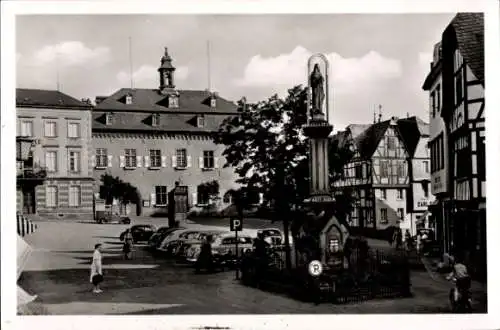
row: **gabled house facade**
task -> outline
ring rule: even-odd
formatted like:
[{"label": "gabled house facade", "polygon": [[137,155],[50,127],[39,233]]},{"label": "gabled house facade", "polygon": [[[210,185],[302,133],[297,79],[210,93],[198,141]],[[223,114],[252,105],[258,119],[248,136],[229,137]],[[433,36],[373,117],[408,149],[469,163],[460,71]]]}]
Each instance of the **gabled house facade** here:
[{"label": "gabled house facade", "polygon": [[[444,155],[447,161],[447,191],[451,200],[444,202],[442,210],[445,235],[443,249],[454,254],[460,254],[473,264],[477,273],[485,275],[486,269],[486,191],[485,138],[485,128],[484,109],[485,105],[484,90],[484,18],[482,13],[458,13],[443,33],[441,43],[442,107],[440,115],[444,123],[447,149]],[[424,89],[430,84],[424,84]]]},{"label": "gabled house facade", "polygon": [[[92,169],[89,165],[89,159],[91,151],[91,110],[92,106],[89,101],[81,101],[56,90],[16,89],[17,136],[18,146],[17,169],[17,211],[26,214],[35,214],[47,218],[92,220],[93,206],[93,187],[94,183]],[[24,158],[21,154],[26,154]]]},{"label": "gabled house facade", "polygon": [[390,226],[409,223],[408,196],[411,191],[410,187],[411,181],[410,174],[411,159],[401,131],[402,121],[394,117],[389,120],[368,125],[349,125],[344,132],[339,132],[332,138],[337,139],[341,136],[343,141],[352,145],[354,156],[344,167],[344,174],[343,178],[333,183],[334,189],[339,190],[350,188],[353,192],[355,204],[350,216],[350,225],[357,227],[382,230]]},{"label": "gabled house facade", "polygon": [[166,209],[168,202],[168,194],[177,184],[184,189],[185,198],[176,202],[176,207],[182,206],[184,210],[197,205],[206,205],[210,203],[210,195],[198,188],[202,185],[216,180],[219,186],[220,203],[230,204],[229,191],[235,187],[236,175],[231,168],[223,168],[225,161],[222,155],[225,146],[213,143],[213,136],[224,119],[238,114],[236,105],[213,92],[176,89],[174,82],[175,68],[172,64],[172,59],[166,49],[159,68],[159,89],[122,88],[109,96],[96,98],[96,104],[92,116],[93,153],[91,159],[91,164],[96,182],[96,194],[98,194],[101,176],[106,173],[120,178],[138,188],[140,195],[143,215],[149,215]]}]

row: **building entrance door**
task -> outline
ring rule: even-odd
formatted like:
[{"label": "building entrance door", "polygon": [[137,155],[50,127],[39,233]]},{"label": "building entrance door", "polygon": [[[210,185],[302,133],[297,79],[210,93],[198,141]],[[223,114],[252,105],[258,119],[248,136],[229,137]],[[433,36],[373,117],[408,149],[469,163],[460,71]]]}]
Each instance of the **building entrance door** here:
[{"label": "building entrance door", "polygon": [[174,193],[175,209],[175,213],[187,213],[188,211],[188,187],[186,186],[177,186],[175,189]]},{"label": "building entrance door", "polygon": [[23,190],[23,214],[35,214],[35,195],[33,189],[29,189],[27,190]]}]

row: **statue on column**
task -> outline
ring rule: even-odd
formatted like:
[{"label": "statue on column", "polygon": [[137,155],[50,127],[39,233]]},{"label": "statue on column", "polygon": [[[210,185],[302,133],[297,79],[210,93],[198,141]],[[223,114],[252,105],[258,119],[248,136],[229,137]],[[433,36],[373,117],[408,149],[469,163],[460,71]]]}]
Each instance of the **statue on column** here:
[{"label": "statue on column", "polygon": [[313,71],[310,76],[310,86],[312,91],[311,106],[312,106],[311,113],[311,117],[317,114],[321,114],[323,113],[322,109],[325,96],[324,85],[324,79],[321,73],[319,68],[319,64],[315,63]]}]

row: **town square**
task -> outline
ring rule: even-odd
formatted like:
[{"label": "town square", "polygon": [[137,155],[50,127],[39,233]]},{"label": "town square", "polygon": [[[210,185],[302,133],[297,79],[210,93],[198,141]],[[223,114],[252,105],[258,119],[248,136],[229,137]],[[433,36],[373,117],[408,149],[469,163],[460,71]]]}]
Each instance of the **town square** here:
[{"label": "town square", "polygon": [[483,314],[491,311],[488,302],[488,282],[486,217],[485,14],[480,12],[421,14],[119,15],[27,15],[16,18],[16,149],[17,315],[316,314]]}]

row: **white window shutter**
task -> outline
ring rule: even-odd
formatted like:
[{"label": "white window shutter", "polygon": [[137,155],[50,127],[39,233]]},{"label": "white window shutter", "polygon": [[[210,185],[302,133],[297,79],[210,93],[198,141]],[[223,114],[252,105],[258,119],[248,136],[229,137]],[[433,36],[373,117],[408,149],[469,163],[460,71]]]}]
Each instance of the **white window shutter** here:
[{"label": "white window shutter", "polygon": [[150,156],[144,156],[144,167],[149,168],[150,166]]},{"label": "white window shutter", "polygon": [[198,203],[197,198],[197,194],[198,193],[194,192],[192,194],[192,205],[194,206]]},{"label": "white window shutter", "polygon": [[151,193],[150,199],[150,203],[151,207],[155,205],[156,205],[156,195],[154,191],[153,193]]},{"label": "white window shutter", "polygon": [[107,164],[108,162],[107,166],[109,167],[112,167],[112,160],[113,156],[112,155],[108,155],[107,158]]},{"label": "white window shutter", "polygon": [[187,166],[189,169],[192,165],[192,161],[191,156],[187,156]]},{"label": "white window shutter", "polygon": [[263,195],[263,193],[259,193],[259,204],[263,204],[264,200]]},{"label": "white window shutter", "polygon": [[96,157],[97,156],[93,155],[91,157],[91,164],[92,168],[96,167]]},{"label": "white window shutter", "polygon": [[166,167],[167,165],[167,157],[165,156],[161,156],[161,165],[162,167]]},{"label": "white window shutter", "polygon": [[214,168],[218,168],[219,166],[219,157],[214,157]]},{"label": "white window shutter", "polygon": [[204,168],[204,159],[201,155],[199,158],[199,168],[202,169]]},{"label": "white window shutter", "polygon": [[125,157],[123,156],[119,156],[120,158],[120,167],[123,167],[121,168],[125,167]]},{"label": "white window shutter", "polygon": [[136,156],[136,166],[138,167],[142,167],[142,156]]},{"label": "white window shutter", "polygon": [[174,156],[172,156],[172,167],[176,168],[177,166],[177,158],[174,154]]}]

